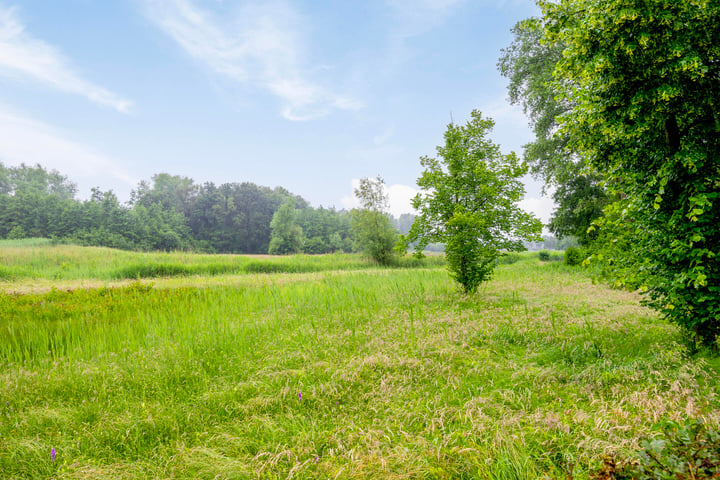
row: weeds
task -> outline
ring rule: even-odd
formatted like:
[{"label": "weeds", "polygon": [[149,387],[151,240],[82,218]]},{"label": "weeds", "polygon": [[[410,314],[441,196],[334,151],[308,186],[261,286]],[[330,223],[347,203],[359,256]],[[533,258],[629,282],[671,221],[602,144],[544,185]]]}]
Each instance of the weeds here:
[{"label": "weeds", "polygon": [[[86,270],[90,279],[150,259],[158,264],[181,264],[193,269],[225,264],[239,270],[234,276],[184,276],[151,284],[136,282],[123,286],[0,295],[0,478],[396,478],[560,478],[589,479],[605,457],[630,458],[642,448],[639,438],[652,438],[657,422],[704,418],[708,429],[718,429],[717,363],[685,355],[678,331],[639,305],[635,295],[594,285],[580,271],[557,262],[542,263],[530,255],[498,268],[494,279],[471,297],[456,289],[444,268],[357,269],[355,257],[259,258],[132,254],[120,257],[108,250],[55,250],[62,247],[43,247],[11,265],[54,275],[57,266],[42,266],[40,258],[53,265],[62,258],[74,276]],[[307,273],[249,273],[244,269],[252,262],[304,267],[345,263],[337,268]]]}]

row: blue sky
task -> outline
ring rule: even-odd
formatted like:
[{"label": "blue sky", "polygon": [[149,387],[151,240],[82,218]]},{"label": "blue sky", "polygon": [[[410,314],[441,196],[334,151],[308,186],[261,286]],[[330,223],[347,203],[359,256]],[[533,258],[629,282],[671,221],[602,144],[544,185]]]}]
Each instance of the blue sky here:
[{"label": "blue sky", "polygon": [[[473,108],[496,120],[493,138],[504,151],[517,151],[532,138],[523,113],[507,104],[506,83],[495,68],[500,50],[511,42],[510,28],[519,20],[538,13],[532,0],[377,0],[355,1],[288,0],[276,1],[215,0],[0,0],[0,160],[7,165],[38,164],[61,171],[78,184],[80,197],[88,197],[91,188],[111,189],[125,202],[138,182],[162,172],[191,177],[198,183],[251,182],[272,187],[281,186],[319,206],[352,207],[353,180],[381,175],[389,187],[393,214],[410,211],[408,198],[413,194],[421,155],[433,155],[451,118],[464,124]],[[524,206],[546,220],[553,205],[530,180]]]}]

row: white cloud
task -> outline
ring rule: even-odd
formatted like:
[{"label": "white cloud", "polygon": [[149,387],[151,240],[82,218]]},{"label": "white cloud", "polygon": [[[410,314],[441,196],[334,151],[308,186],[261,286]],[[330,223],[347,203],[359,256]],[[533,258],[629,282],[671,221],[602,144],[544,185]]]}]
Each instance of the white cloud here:
[{"label": "white cloud", "polygon": [[18,165],[22,163],[29,165],[41,164],[45,168],[54,169],[74,180],[104,180],[110,177],[125,185],[133,185],[138,182],[113,159],[95,151],[88,147],[67,138],[65,133],[43,123],[5,111],[0,104],[0,161],[7,165]]},{"label": "white cloud", "polygon": [[395,33],[401,37],[409,37],[422,34],[435,27],[443,24],[448,16],[454,13],[455,9],[467,1],[465,0],[386,0],[387,4],[393,9],[398,20],[397,28]]},{"label": "white cloud", "polygon": [[[409,186],[400,184],[386,185],[386,191],[388,195],[389,213],[395,217],[399,217],[402,213],[415,213],[410,201],[420,192],[416,188]],[[343,208],[348,209],[358,208],[360,204],[354,194],[349,194],[341,198],[341,204]],[[353,192],[359,187],[360,179],[352,179],[351,184]]]},{"label": "white cloud", "polygon": [[242,84],[247,84],[264,89],[283,101],[282,116],[289,120],[307,120],[324,116],[335,110],[348,110],[360,108],[360,103],[352,98],[334,93],[310,79],[303,55],[304,36],[302,19],[289,5],[279,2],[267,2],[255,4],[243,4],[227,19],[197,6],[193,0],[143,0],[148,17],[165,33],[178,43],[186,53],[216,73]]},{"label": "white cloud", "polygon": [[412,207],[411,201],[419,192],[419,190],[410,186],[398,184],[388,186],[389,206],[389,211],[393,216],[398,217],[404,213],[416,213]]},{"label": "white cloud", "polygon": [[25,31],[25,27],[19,19],[15,8],[4,8],[0,5],[0,74],[34,81],[64,92],[80,95],[100,105],[110,107],[127,114],[133,102],[119,96],[84,79],[74,72],[67,59],[54,47],[34,37]]},{"label": "white cloud", "polygon": [[527,197],[520,202],[519,205],[522,209],[537,216],[543,223],[543,225],[547,225],[555,208],[555,205],[552,199],[548,197],[543,196],[541,197]]}]

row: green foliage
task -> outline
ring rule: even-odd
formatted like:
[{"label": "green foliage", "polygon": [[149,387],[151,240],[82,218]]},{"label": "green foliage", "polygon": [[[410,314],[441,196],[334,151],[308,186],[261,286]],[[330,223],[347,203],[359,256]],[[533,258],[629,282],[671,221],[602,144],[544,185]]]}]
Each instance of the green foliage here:
[{"label": "green foliage", "polygon": [[348,253],[352,251],[351,230],[351,224],[350,215],[346,211],[338,212],[333,209],[315,208],[308,207],[297,211],[296,223],[301,227],[304,236],[303,251],[310,254],[320,254],[344,251]]},{"label": "green foliage", "polygon": [[504,253],[498,257],[497,263],[500,265],[510,265],[519,261],[523,258],[519,253],[515,252]]},{"label": "green foliage", "polygon": [[[717,107],[720,103],[720,3],[703,0],[670,2],[663,0],[563,0],[559,2],[542,1],[544,34],[550,43],[566,45],[562,60],[556,64],[554,87],[563,100],[574,105],[564,116],[560,133],[570,139],[570,147],[602,174],[611,193],[619,199],[609,211],[609,218],[603,223],[604,257],[618,267],[623,283],[639,284],[646,293],[647,303],[687,330],[699,342],[714,346],[720,330],[720,260],[717,248],[720,243],[720,119]],[[629,251],[620,251],[617,245],[628,245]]]},{"label": "green foliage", "polygon": [[637,461],[627,463],[618,468],[614,460],[607,460],[600,478],[623,480],[638,479],[668,480],[685,479],[706,480],[720,478],[720,432],[713,428],[709,428],[701,421],[690,419],[682,423],[668,421],[661,424],[661,435],[642,439],[640,443],[641,450]]},{"label": "green foliage", "polygon": [[570,247],[565,250],[564,255],[564,265],[575,266],[581,265],[584,259],[583,253],[581,249],[577,247]]},{"label": "green foliage", "polygon": [[413,201],[414,208],[420,212],[416,218],[408,235],[402,238],[406,245],[417,241],[416,252],[421,252],[431,242],[445,243],[445,254],[452,277],[460,283],[466,292],[474,292],[481,283],[489,279],[503,251],[524,251],[522,240],[538,239],[542,228],[540,221],[516,206],[524,194],[524,187],[519,179],[527,172],[527,167],[519,162],[515,154],[501,155],[499,147],[486,138],[495,123],[490,119],[484,119],[479,111],[473,111],[471,120],[464,126],[449,125],[445,134],[445,145],[437,148],[438,158],[421,157],[421,164],[425,169],[417,182],[422,191]]},{"label": "green foliage", "polygon": [[[57,172],[24,165],[6,168],[0,162],[0,238],[15,237],[43,237],[76,244],[140,250],[193,250],[211,252],[267,253],[269,246],[273,214],[291,197],[298,209],[316,212],[318,221],[308,222],[310,236],[321,236],[325,251],[351,250],[348,215],[322,209],[308,209],[306,201],[281,188],[270,189],[249,183],[228,183],[217,186],[211,183],[197,185],[189,178],[162,173],[153,176],[151,182],[141,181],[133,192],[129,205],[121,204],[113,192],[93,189],[91,198],[81,201],[74,198],[75,186]],[[342,236],[330,250],[329,238],[336,232]]]},{"label": "green foliage", "polygon": [[563,182],[558,184],[552,196],[557,206],[548,225],[548,229],[559,237],[574,237],[581,245],[588,245],[593,241],[594,237],[588,229],[596,219],[602,217],[604,208],[611,202],[606,190],[601,184],[601,176],[593,174],[585,174],[567,178]]},{"label": "green foliage", "polygon": [[352,229],[356,250],[360,251],[382,265],[390,265],[397,261],[394,248],[397,242],[397,233],[387,214],[388,199],[384,186],[384,180],[378,176],[376,179],[363,178],[354,192],[362,207],[351,211]]},{"label": "green foliage", "polygon": [[538,252],[538,257],[540,261],[550,261],[551,257],[551,255],[550,251],[546,250],[541,250],[539,251]]},{"label": "green foliage", "polygon": [[27,237],[27,235],[25,231],[22,226],[18,225],[17,225],[11,229],[8,233],[6,237],[6,238],[10,240],[14,240],[23,239]]},{"label": "green foliage", "polygon": [[565,45],[562,40],[548,41],[540,21],[534,17],[517,23],[513,29],[514,39],[512,44],[503,51],[498,63],[499,71],[509,80],[508,87],[509,98],[512,104],[521,104],[530,121],[535,137],[534,141],[524,146],[524,159],[528,164],[534,177],[541,179],[546,183],[544,188],[553,187],[552,197],[556,205],[548,229],[559,237],[573,235],[584,245],[592,240],[587,234],[587,230],[595,219],[602,215],[602,209],[609,201],[605,188],[600,184],[601,176],[588,170],[584,161],[571,147],[572,133],[566,131],[558,132],[558,119],[573,107],[575,101],[571,98],[561,99],[553,82],[553,71],[562,58]]},{"label": "green foliage", "polygon": [[301,253],[303,246],[302,232],[300,227],[295,222],[295,204],[294,199],[290,198],[274,214],[270,224],[271,232],[271,238],[269,246],[268,253],[272,255],[283,255]]}]

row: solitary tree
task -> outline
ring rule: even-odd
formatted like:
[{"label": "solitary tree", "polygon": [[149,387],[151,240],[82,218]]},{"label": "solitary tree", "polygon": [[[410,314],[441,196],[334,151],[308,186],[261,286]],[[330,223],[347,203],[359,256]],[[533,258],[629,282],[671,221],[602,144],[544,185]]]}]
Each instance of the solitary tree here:
[{"label": "solitary tree", "polygon": [[607,246],[626,245],[632,250],[610,249],[614,264],[626,266],[624,280],[643,287],[649,304],[692,333],[698,341],[713,345],[720,334],[720,149],[720,3],[715,0],[562,0],[539,2],[543,10],[544,35],[551,44],[565,44],[565,50],[555,69],[553,86],[565,101],[572,100],[573,106],[564,116],[560,134],[572,139],[570,147],[605,176],[608,187],[620,198],[607,213],[603,231],[610,234]]},{"label": "solitary tree", "polygon": [[474,292],[479,284],[489,279],[496,265],[496,261],[503,251],[524,251],[522,240],[538,240],[542,229],[540,220],[521,210],[517,204],[525,193],[520,179],[527,171],[527,166],[519,161],[515,154],[502,155],[498,146],[485,137],[494,125],[493,119],[483,118],[479,111],[473,111],[471,120],[464,126],[449,125],[445,134],[445,145],[437,148],[437,158],[421,156],[421,165],[426,169],[416,181],[422,192],[413,199],[413,207],[420,212],[404,240],[407,244],[417,242],[416,250],[419,254],[431,242],[445,243],[445,252],[450,271],[466,292]]},{"label": "solitary tree", "polygon": [[268,253],[274,255],[284,255],[302,252],[302,232],[299,226],[295,225],[295,204],[294,199],[290,198],[274,213],[270,226],[271,228],[271,239],[269,245]]},{"label": "solitary tree", "polygon": [[356,249],[361,251],[379,263],[385,265],[391,264],[395,259],[394,248],[397,238],[397,233],[387,214],[388,204],[388,199],[384,181],[379,175],[376,179],[362,178],[358,187],[354,191],[355,196],[360,202],[362,208],[351,210],[352,228]]}]

